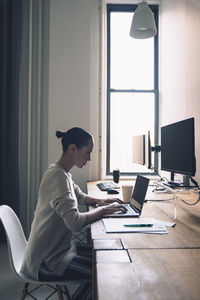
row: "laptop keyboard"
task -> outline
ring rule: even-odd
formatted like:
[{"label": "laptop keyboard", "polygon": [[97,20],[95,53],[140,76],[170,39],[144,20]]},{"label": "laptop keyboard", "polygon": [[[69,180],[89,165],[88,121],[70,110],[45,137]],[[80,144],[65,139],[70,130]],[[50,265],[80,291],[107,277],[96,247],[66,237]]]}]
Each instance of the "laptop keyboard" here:
[{"label": "laptop keyboard", "polygon": [[119,215],[124,214],[131,214],[129,213],[133,214],[133,213],[137,214],[137,213],[134,208],[131,207],[130,204],[123,204],[124,208],[125,206],[126,211],[118,211],[114,214],[121,214]]}]

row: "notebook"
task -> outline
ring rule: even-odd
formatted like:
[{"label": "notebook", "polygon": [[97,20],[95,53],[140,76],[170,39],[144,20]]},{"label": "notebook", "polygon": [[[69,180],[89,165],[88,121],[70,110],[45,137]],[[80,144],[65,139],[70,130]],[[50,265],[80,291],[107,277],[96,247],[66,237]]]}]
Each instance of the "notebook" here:
[{"label": "notebook", "polygon": [[103,218],[114,217],[138,217],[141,215],[145,198],[149,182],[149,179],[140,175],[138,175],[136,179],[136,181],[133,192],[131,202],[130,204],[124,204],[127,210],[126,212],[117,211],[117,212],[111,214],[107,214],[103,215]]}]

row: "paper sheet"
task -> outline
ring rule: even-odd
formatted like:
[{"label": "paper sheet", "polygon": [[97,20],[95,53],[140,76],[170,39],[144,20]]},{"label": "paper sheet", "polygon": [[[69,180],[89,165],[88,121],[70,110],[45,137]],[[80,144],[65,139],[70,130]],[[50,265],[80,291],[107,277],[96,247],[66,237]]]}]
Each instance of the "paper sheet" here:
[{"label": "paper sheet", "polygon": [[[107,233],[127,232],[144,233],[165,234],[169,233],[168,232],[165,226],[160,222],[152,218],[104,218],[106,219],[102,219],[105,229]],[[153,224],[153,226],[149,227],[126,227],[123,225],[127,224]]]}]

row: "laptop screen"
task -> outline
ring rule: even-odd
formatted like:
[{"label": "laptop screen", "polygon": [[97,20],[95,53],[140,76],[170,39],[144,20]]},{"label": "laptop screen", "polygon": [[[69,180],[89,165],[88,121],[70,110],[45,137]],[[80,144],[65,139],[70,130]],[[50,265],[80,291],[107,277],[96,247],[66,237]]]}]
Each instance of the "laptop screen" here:
[{"label": "laptop screen", "polygon": [[149,182],[149,179],[140,175],[138,175],[136,179],[136,181],[132,197],[131,205],[132,203],[136,208],[140,210],[142,209],[146,194]]}]

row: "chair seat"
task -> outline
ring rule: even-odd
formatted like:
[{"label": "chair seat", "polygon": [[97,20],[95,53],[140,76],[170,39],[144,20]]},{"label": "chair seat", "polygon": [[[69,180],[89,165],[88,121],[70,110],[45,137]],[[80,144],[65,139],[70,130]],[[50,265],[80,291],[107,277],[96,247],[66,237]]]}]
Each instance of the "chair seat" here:
[{"label": "chair seat", "polygon": [[[52,278],[52,281],[51,278],[47,278],[46,280],[38,280],[24,274],[20,272],[18,274],[18,278],[29,283],[34,284],[47,284],[48,282],[52,284],[61,285],[65,284],[70,281],[77,282],[75,281],[79,282],[83,280],[83,279],[66,280],[66,279],[61,277],[61,276],[56,277],[58,278]],[[87,279],[86,281],[88,281]]]}]

